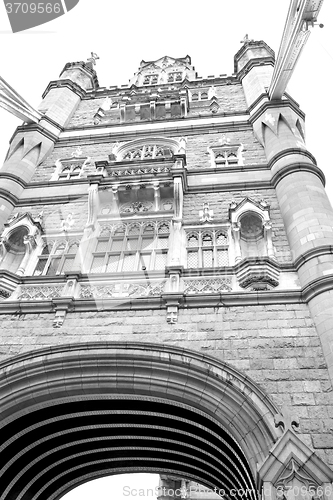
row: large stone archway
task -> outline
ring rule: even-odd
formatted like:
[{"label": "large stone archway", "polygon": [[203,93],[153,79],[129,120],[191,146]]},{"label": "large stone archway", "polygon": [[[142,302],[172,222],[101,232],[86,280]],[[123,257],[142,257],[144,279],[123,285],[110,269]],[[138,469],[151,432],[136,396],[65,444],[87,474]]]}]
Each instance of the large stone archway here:
[{"label": "large stone archway", "polygon": [[59,498],[72,488],[88,480],[106,475],[135,472],[150,472],[178,475],[213,488],[253,490],[251,497],[255,498],[257,465],[263,461],[281,433],[274,425],[274,416],[277,410],[266,395],[250,380],[228,365],[208,356],[174,347],[153,344],[91,343],[49,348],[24,354],[1,364],[1,446],[0,450],[2,469],[0,473],[1,500],[51,500]]}]

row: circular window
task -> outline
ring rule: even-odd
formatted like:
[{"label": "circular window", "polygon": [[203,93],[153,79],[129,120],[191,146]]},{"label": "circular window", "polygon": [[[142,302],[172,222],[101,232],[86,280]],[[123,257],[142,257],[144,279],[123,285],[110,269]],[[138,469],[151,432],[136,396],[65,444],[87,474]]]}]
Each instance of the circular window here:
[{"label": "circular window", "polygon": [[263,227],[261,218],[255,213],[251,212],[244,215],[240,220],[241,224],[241,235],[248,239],[255,239],[261,236],[262,234]]}]

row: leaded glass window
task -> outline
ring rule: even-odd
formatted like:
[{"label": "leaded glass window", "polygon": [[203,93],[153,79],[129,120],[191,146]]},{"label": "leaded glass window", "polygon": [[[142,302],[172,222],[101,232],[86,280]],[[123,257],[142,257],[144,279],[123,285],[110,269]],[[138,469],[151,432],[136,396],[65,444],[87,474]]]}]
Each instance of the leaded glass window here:
[{"label": "leaded glass window", "polygon": [[229,265],[228,246],[228,238],[226,230],[202,230],[198,231],[192,231],[187,233],[187,268],[201,268],[224,267]]},{"label": "leaded glass window", "polygon": [[169,222],[151,222],[122,224],[118,226],[110,226],[103,228],[97,240],[90,271],[91,273],[114,272],[131,272],[145,270],[162,270],[165,268],[167,257],[169,233]]},{"label": "leaded glass window", "polygon": [[79,244],[77,241],[58,241],[52,241],[45,244],[39,257],[33,275],[37,276],[40,275],[56,275],[68,273],[74,268],[74,261],[78,250]]}]

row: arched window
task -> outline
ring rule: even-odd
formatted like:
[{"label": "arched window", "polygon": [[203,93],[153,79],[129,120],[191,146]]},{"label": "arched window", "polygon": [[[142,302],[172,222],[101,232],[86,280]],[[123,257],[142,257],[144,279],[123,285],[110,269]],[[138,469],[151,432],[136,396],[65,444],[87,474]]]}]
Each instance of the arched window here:
[{"label": "arched window", "polygon": [[37,276],[40,275],[55,275],[64,274],[71,271],[73,268],[75,258],[79,247],[79,243],[75,241],[50,241],[46,242],[38,259],[33,275]]},{"label": "arched window", "polygon": [[208,231],[203,231],[189,232],[187,235],[187,268],[209,268],[224,267],[229,265],[228,250],[228,239],[226,231],[218,230],[212,230]]},{"label": "arched window", "polygon": [[168,248],[169,226],[168,222],[148,222],[146,223],[131,223],[124,225],[114,227],[112,232],[107,234],[102,230],[100,235],[97,239],[96,245],[90,272],[97,273],[129,272],[147,270],[162,270],[165,268]]}]

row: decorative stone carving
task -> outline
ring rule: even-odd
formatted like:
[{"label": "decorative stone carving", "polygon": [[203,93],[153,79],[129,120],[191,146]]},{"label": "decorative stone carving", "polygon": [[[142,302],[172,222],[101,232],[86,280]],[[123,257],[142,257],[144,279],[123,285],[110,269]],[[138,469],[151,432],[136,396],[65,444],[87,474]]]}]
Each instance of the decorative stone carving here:
[{"label": "decorative stone carving", "polygon": [[75,223],[72,213],[69,213],[66,218],[65,220],[61,221],[61,227],[62,231],[67,232],[70,230]]},{"label": "decorative stone carving", "polygon": [[332,470],[291,430],[289,426],[281,437],[270,451],[269,455],[261,465],[258,471],[260,482],[262,485],[262,494],[263,500],[310,500],[321,497],[327,500],[333,497],[332,485],[333,475]]},{"label": "decorative stone carving", "polygon": [[264,291],[279,286],[279,269],[277,265],[268,260],[260,259],[262,260],[246,260],[241,263],[237,271],[237,276],[239,284],[242,288],[248,289],[250,291]]},{"label": "decorative stone carving", "polygon": [[178,140],[164,137],[156,137],[135,139],[135,140],[119,145],[115,145],[112,150],[112,154],[116,159],[116,161],[130,161],[153,160],[163,159],[167,158],[171,159],[174,153],[183,155],[185,151],[185,145],[186,141],[183,137]]},{"label": "decorative stone carving", "polygon": [[65,310],[60,310],[56,312],[53,322],[53,328],[60,328],[63,324],[68,311]]},{"label": "decorative stone carving", "polygon": [[100,284],[92,285],[93,284],[85,285],[81,284],[80,294],[80,298],[91,299],[119,298],[134,297],[157,296],[163,293],[166,281],[162,281],[152,282],[130,283],[116,282],[105,285]]},{"label": "decorative stone carving", "polygon": [[111,170],[109,175],[113,177],[132,176],[150,174],[170,173],[170,168],[168,167],[140,167],[142,168],[120,169],[113,169]]},{"label": "decorative stone carving", "polygon": [[121,214],[130,213],[135,213],[152,211],[154,207],[153,208],[153,203],[146,201],[142,202],[135,202],[131,203],[131,202],[120,205],[120,210],[119,210]]},{"label": "decorative stone carving", "polygon": [[11,296],[11,292],[9,292],[9,291],[2,288],[0,288],[0,300],[2,299],[6,299],[10,297]]},{"label": "decorative stone carving", "polygon": [[231,279],[225,278],[217,278],[209,279],[211,278],[201,279],[188,279],[184,278],[184,293],[189,294],[215,293],[232,291],[232,283]]},{"label": "decorative stone carving", "polygon": [[60,298],[63,290],[63,285],[51,285],[53,286],[42,285],[38,286],[22,285],[20,291],[18,295],[18,299],[23,300],[50,300],[54,298]]},{"label": "decorative stone carving", "polygon": [[293,415],[290,409],[285,405],[282,409],[282,413],[280,414],[275,415],[274,422],[275,420],[275,426],[277,427],[281,426],[285,432],[289,429],[295,431],[299,426],[299,420],[297,416]]},{"label": "decorative stone carving", "polygon": [[71,157],[77,157],[75,158],[82,156],[83,152],[81,147],[79,144],[76,149],[71,153]]},{"label": "decorative stone carving", "polygon": [[201,223],[202,222],[211,222],[213,219],[213,210],[211,209],[209,209],[209,203],[205,202],[203,204],[203,209],[199,211],[199,215]]}]

